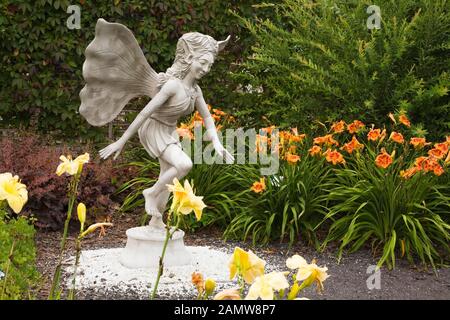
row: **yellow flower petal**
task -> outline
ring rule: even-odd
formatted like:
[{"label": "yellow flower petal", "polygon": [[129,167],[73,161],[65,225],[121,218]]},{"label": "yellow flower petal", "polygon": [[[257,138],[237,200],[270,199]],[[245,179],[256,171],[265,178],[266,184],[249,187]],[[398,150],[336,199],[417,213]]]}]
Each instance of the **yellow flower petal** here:
[{"label": "yellow flower petal", "polygon": [[90,159],[90,157],[89,153],[85,153],[85,154],[79,156],[73,161],[76,162],[83,164],[88,163]]},{"label": "yellow flower petal", "polygon": [[265,261],[256,256],[253,252],[249,251],[247,252],[238,247],[236,247],[229,265],[230,271],[230,279],[234,278],[237,272],[241,275],[246,283],[251,284],[254,282],[255,278],[264,274]]},{"label": "yellow flower petal", "polygon": [[301,267],[303,268],[299,268],[296,276],[296,280],[298,281],[302,281],[306,279],[311,275],[312,271],[312,270],[306,267]]},{"label": "yellow flower petal", "polygon": [[298,255],[294,255],[286,260],[286,264],[289,269],[297,269],[301,266],[303,265],[307,265],[307,261],[302,257]]},{"label": "yellow flower petal", "polygon": [[6,200],[11,209],[17,214],[21,211],[28,199],[28,193],[24,184],[20,183],[19,178],[17,175],[13,177],[11,173],[0,174],[0,201]]},{"label": "yellow flower petal", "polygon": [[238,290],[236,289],[227,289],[220,292],[214,296],[213,300],[241,300],[241,298]]},{"label": "yellow flower petal", "polygon": [[279,291],[283,289],[289,288],[289,284],[285,277],[284,272],[271,272],[271,273],[259,276],[255,279],[254,283],[250,286],[249,291],[245,299],[248,300],[254,300],[259,297],[264,300],[273,300],[274,295],[274,291]]}]

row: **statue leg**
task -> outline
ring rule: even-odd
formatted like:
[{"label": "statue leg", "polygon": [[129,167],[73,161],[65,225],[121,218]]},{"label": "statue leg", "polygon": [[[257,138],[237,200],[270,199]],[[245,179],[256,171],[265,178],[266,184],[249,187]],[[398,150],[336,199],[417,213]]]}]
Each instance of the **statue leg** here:
[{"label": "statue leg", "polygon": [[178,145],[172,144],[164,152],[159,159],[161,167],[158,181],[151,188],[143,190],[143,194],[145,198],[145,208],[147,213],[160,219],[162,218],[162,212],[164,209],[169,195],[166,184],[172,184],[175,177],[179,179],[183,178],[188,173],[192,167],[192,162],[190,159],[182,150]]}]

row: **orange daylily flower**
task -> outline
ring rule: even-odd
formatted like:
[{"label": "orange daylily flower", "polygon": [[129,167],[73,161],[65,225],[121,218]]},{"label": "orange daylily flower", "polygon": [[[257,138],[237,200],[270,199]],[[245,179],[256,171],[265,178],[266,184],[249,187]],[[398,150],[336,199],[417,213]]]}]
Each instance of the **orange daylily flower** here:
[{"label": "orange daylily flower", "polygon": [[181,124],[176,130],[180,137],[186,138],[190,140],[194,140],[194,136],[192,132],[189,127],[185,124]]},{"label": "orange daylily flower", "polygon": [[410,169],[400,171],[400,176],[405,179],[411,178],[413,175],[420,171],[420,168],[416,167],[415,167],[408,168]]},{"label": "orange daylily flower", "polygon": [[347,129],[349,133],[353,134],[358,132],[358,131],[364,127],[365,127],[364,123],[358,120],[356,120],[349,124],[347,125]]},{"label": "orange daylily flower", "polygon": [[345,164],[345,160],[342,154],[335,150],[328,149],[324,154],[325,156],[326,154],[326,160],[333,163],[333,165],[340,164],[340,163]]},{"label": "orange daylily flower", "polygon": [[288,153],[287,152],[286,159],[289,163],[293,163],[293,164],[299,161],[300,160],[300,156],[294,154]]},{"label": "orange daylily flower", "polygon": [[212,109],[214,113],[218,115],[219,116],[225,116],[226,114],[226,113],[218,109]]},{"label": "orange daylily flower", "polygon": [[272,132],[276,127],[277,126],[271,125],[273,126],[262,128],[261,131],[263,132],[267,132],[267,134],[271,134]]},{"label": "orange daylily flower", "polygon": [[426,172],[435,171],[435,168],[440,166],[436,159],[432,156],[427,158],[423,161],[423,170]]},{"label": "orange daylily flower", "polygon": [[357,137],[353,135],[351,142],[346,143],[341,149],[346,151],[350,154],[355,150],[359,150],[365,147],[364,146],[364,145],[360,143],[359,142],[356,138]]},{"label": "orange daylily flower", "polygon": [[255,192],[256,193],[262,193],[266,188],[265,182],[265,178],[260,178],[260,181],[254,182],[251,188],[251,190]]},{"label": "orange daylily flower", "polygon": [[448,142],[444,142],[442,143],[437,143],[433,146],[435,146],[435,148],[439,149],[444,153],[446,154],[448,152],[449,148],[449,144],[446,143]]},{"label": "orange daylily flower", "polygon": [[406,116],[406,115],[403,114],[399,116],[399,122],[403,124],[408,127],[412,126],[411,125],[409,120]]},{"label": "orange daylily flower", "polygon": [[444,170],[441,165],[437,164],[436,164],[433,169],[433,173],[437,176],[439,176],[443,174],[444,172]]},{"label": "orange daylily flower", "polygon": [[381,129],[371,129],[368,134],[368,136],[367,134],[368,140],[375,141],[379,139],[383,140],[386,134],[385,128],[382,132]]},{"label": "orange daylily flower", "polygon": [[389,140],[391,140],[397,143],[402,144],[404,143],[404,138],[402,134],[394,131],[395,132],[392,132],[389,138]]},{"label": "orange daylily flower", "polygon": [[429,155],[436,158],[437,159],[441,159],[445,157],[446,153],[447,152],[443,152],[443,150],[438,148],[432,148],[434,149],[430,149],[428,152]]},{"label": "orange daylily flower", "polygon": [[255,142],[256,146],[256,152],[260,153],[261,152],[266,152],[267,150],[267,146],[270,145],[270,139],[268,139],[268,137],[264,135],[260,135],[258,134],[257,133]]},{"label": "orange daylily flower", "polygon": [[415,148],[422,148],[426,145],[430,145],[432,143],[427,143],[425,138],[414,137],[410,139],[410,145],[411,143],[414,147]]},{"label": "orange daylily flower", "polygon": [[346,124],[342,119],[341,121],[333,123],[332,127],[331,125],[331,130],[335,133],[340,133],[344,131],[345,129]]},{"label": "orange daylily flower", "polygon": [[279,131],[278,133],[278,137],[280,141],[281,145],[282,144],[286,143],[284,142],[290,139],[291,135],[288,131],[286,131],[282,130],[284,131]]},{"label": "orange daylily flower", "polygon": [[202,294],[204,290],[205,284],[202,273],[194,272],[191,276],[191,280],[192,284],[196,287],[200,295],[201,294]]},{"label": "orange daylily flower", "polygon": [[334,145],[338,146],[340,144],[334,139],[332,134],[329,134],[327,135],[315,138],[314,139],[314,144],[320,144],[318,145],[325,144],[328,146]]},{"label": "orange daylily flower", "polygon": [[296,154],[297,148],[297,146],[295,145],[291,145],[290,147],[289,145],[288,153],[295,154]]},{"label": "orange daylily flower", "polygon": [[218,122],[222,119],[221,118],[219,115],[213,114],[211,115],[214,120],[214,122]]},{"label": "orange daylily flower", "polygon": [[298,135],[299,134],[295,135],[289,135],[289,143],[298,142],[302,142],[303,140],[306,136],[306,134],[302,134]]},{"label": "orange daylily flower", "polygon": [[422,156],[415,159],[415,167],[416,167],[420,170],[424,169],[423,168],[423,165],[425,160],[429,158]]},{"label": "orange daylily flower", "polygon": [[319,146],[315,145],[313,147],[308,150],[309,154],[313,156],[317,155],[320,155],[322,150]]},{"label": "orange daylily flower", "polygon": [[201,124],[204,125],[204,121],[202,117],[198,111],[196,111],[193,116],[191,122],[191,127],[193,127]]},{"label": "orange daylily flower", "polygon": [[393,161],[392,159],[394,154],[390,155],[386,152],[385,148],[382,148],[381,153],[376,157],[375,162],[377,166],[385,169],[391,165]]},{"label": "orange daylily flower", "polygon": [[438,162],[437,159],[432,156],[429,157],[424,159],[422,163],[423,163],[423,170],[426,172],[431,172],[431,171],[437,176],[443,175],[444,171],[442,167]]}]

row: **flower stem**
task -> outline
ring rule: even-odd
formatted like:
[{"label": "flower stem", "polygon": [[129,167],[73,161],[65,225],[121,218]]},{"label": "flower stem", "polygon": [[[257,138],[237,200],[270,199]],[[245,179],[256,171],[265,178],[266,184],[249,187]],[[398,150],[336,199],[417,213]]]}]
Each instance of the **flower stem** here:
[{"label": "flower stem", "polygon": [[79,263],[81,251],[81,240],[79,236],[76,241],[76,257],[74,267],[74,271],[72,283],[72,288],[69,293],[68,299],[71,300],[75,299],[75,288],[76,280],[77,270]]},{"label": "flower stem", "polygon": [[[64,227],[63,236],[61,240],[60,250],[60,254],[58,259],[58,263],[55,271],[49,296],[49,300],[59,299],[60,292],[59,294],[60,284],[61,270],[62,264],[62,260],[65,249],[69,223],[70,221],[73,208],[76,198],[79,180],[80,176],[80,172],[75,175],[70,183],[69,188],[69,199],[68,210],[66,219]],[[59,293],[56,296],[55,293]]]},{"label": "flower stem", "polygon": [[243,297],[243,295],[245,287],[245,283],[244,279],[240,273],[238,277],[239,290],[241,297]]},{"label": "flower stem", "polygon": [[11,247],[10,252],[8,256],[7,266],[6,267],[4,280],[4,284],[2,290],[1,297],[0,295],[0,300],[4,300],[4,294],[6,290],[7,280],[10,266],[14,251],[15,243],[16,243],[16,239],[14,239],[12,244]]},{"label": "flower stem", "polygon": [[159,262],[158,272],[154,288],[153,289],[152,294],[150,299],[152,300],[155,298],[160,278],[163,272],[163,261],[168,243],[169,240],[172,236],[177,230],[179,226],[179,222],[178,220],[177,224],[171,233],[171,230],[170,224],[171,218],[170,212],[169,214],[166,227],[166,236],[161,256]]}]

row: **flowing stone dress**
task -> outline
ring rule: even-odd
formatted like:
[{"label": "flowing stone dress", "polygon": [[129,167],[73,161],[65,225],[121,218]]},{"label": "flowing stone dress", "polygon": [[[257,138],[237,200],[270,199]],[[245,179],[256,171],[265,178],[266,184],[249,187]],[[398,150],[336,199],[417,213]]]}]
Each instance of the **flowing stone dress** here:
[{"label": "flowing stone dress", "polygon": [[159,158],[169,145],[176,144],[181,148],[181,145],[179,141],[179,135],[176,130],[177,120],[181,117],[193,112],[197,94],[188,95],[186,91],[186,98],[179,103],[172,105],[167,103],[162,106],[147,119],[140,128],[138,132],[140,140],[142,144],[151,157]]}]

